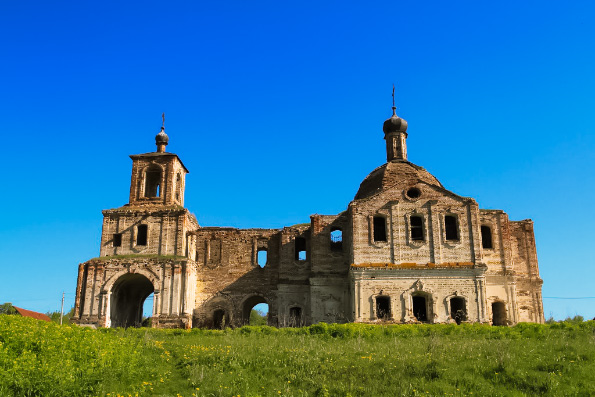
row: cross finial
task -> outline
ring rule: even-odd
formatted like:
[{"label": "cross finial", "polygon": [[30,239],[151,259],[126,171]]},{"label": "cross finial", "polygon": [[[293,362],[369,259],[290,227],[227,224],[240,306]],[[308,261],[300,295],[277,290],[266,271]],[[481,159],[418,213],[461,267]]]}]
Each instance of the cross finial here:
[{"label": "cross finial", "polygon": [[393,115],[396,115],[395,96],[395,86],[393,82],[392,97],[392,105]]},{"label": "cross finial", "polygon": [[[162,116],[162,129],[164,129],[165,116],[163,111]],[[393,101],[394,103],[394,99],[393,97]]]}]

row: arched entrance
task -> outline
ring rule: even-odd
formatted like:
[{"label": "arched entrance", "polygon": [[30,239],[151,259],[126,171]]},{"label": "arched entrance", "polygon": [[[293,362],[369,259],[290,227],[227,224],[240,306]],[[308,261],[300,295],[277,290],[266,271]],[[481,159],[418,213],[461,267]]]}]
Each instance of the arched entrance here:
[{"label": "arched entrance", "polygon": [[504,302],[498,301],[492,303],[492,325],[498,326],[507,325],[507,320],[506,307]]},{"label": "arched entrance", "polygon": [[257,295],[250,297],[244,301],[242,312],[242,325],[246,325],[250,324],[250,319],[252,310],[256,305],[263,304],[267,304],[267,313],[268,311],[268,304],[264,297]]},{"label": "arched entrance", "polygon": [[154,292],[154,287],[150,280],[140,274],[125,274],[118,279],[114,284],[111,291],[110,306],[111,327],[123,327],[140,326],[142,322],[143,304],[146,298]]}]

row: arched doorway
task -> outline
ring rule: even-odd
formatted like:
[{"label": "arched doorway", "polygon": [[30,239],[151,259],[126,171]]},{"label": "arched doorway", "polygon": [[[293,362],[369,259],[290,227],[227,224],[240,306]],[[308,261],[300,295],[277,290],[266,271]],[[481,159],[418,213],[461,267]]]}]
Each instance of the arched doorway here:
[{"label": "arched doorway", "polygon": [[500,301],[492,302],[492,325],[498,326],[507,325],[507,316],[505,303]]},{"label": "arched doorway", "polygon": [[125,274],[117,280],[111,290],[110,309],[111,327],[123,327],[140,326],[142,322],[143,306],[145,299],[154,292],[154,287],[150,280],[144,276],[139,274]]},{"label": "arched doorway", "polygon": [[[251,316],[253,308],[258,312],[258,317],[261,318],[259,322],[263,322],[268,323],[268,309],[269,309],[267,301],[261,296],[255,295],[245,300],[243,305],[242,312],[242,325],[265,325],[263,324],[254,324],[254,317],[251,322]],[[261,319],[264,317],[264,320]]]}]

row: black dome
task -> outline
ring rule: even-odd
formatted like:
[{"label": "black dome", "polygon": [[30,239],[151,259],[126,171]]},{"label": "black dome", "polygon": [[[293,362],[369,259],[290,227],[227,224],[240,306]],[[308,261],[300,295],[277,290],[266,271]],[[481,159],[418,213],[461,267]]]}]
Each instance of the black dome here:
[{"label": "black dome", "polygon": [[385,134],[389,133],[400,132],[406,132],[408,126],[406,120],[403,119],[397,116],[395,112],[395,108],[393,106],[393,115],[383,123],[383,130]]},{"label": "black dome", "polygon": [[157,145],[164,144],[162,145],[167,145],[169,140],[169,138],[167,134],[165,134],[164,129],[164,127],[162,127],[160,132],[156,135],[155,140]]}]

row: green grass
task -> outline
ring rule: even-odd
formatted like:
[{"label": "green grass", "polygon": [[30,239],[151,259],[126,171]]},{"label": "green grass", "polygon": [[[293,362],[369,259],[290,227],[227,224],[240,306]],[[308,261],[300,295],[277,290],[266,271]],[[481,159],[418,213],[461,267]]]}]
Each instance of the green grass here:
[{"label": "green grass", "polygon": [[595,395],[595,322],[563,322],[544,325],[524,324],[509,328],[480,325],[369,325],[357,324],[335,325],[320,324],[308,327],[279,329],[263,326],[221,331],[196,330],[108,329],[95,330],[42,322],[16,316],[0,315],[0,395],[71,396],[101,395],[218,396],[331,396],[514,395]]}]

